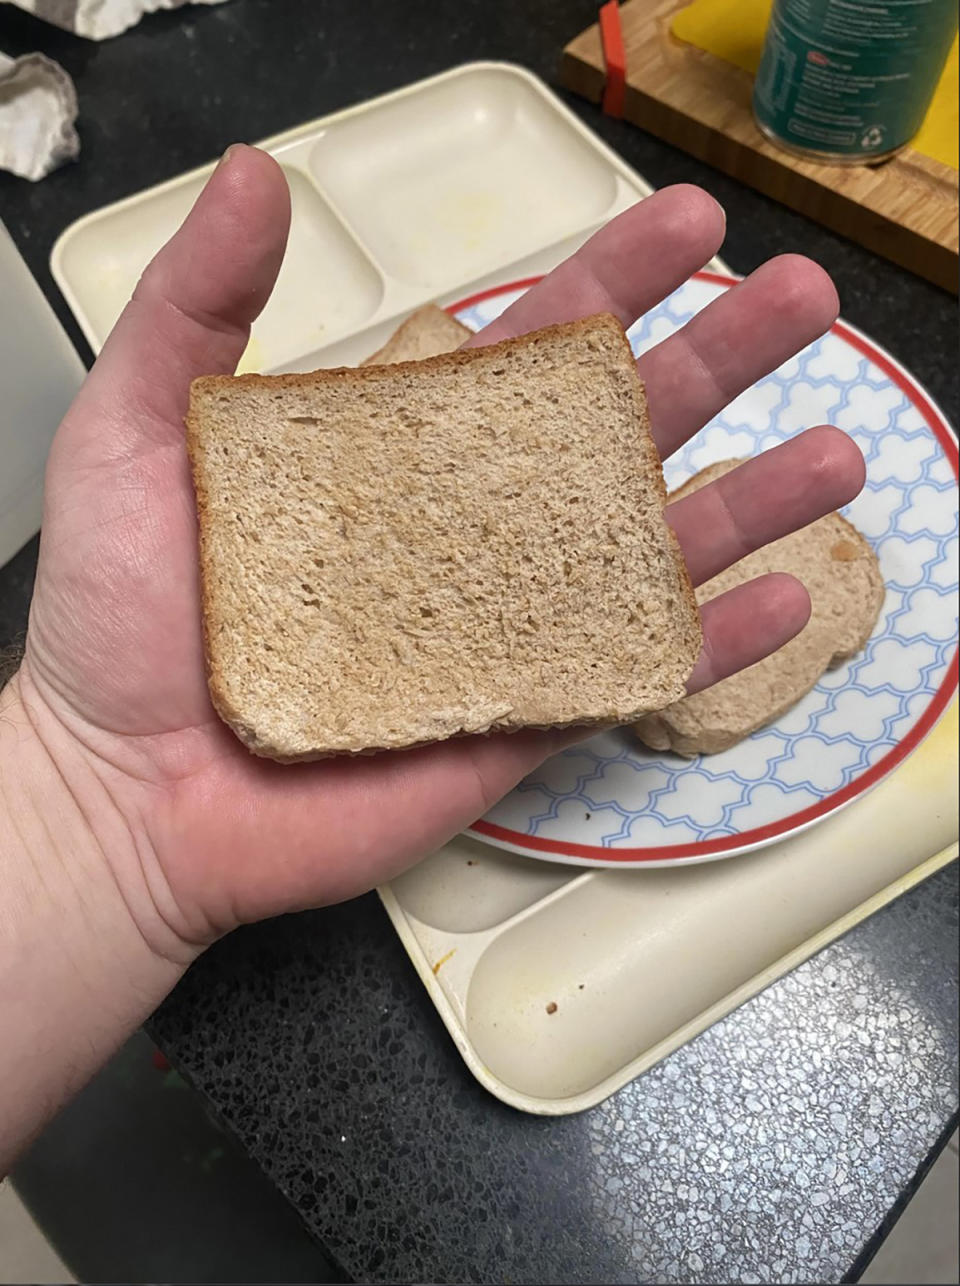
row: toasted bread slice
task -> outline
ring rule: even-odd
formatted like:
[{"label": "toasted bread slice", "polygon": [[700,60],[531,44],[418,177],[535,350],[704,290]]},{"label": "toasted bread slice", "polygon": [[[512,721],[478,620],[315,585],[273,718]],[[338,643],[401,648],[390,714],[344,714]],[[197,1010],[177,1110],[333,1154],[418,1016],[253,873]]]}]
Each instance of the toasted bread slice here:
[{"label": "toasted bread slice", "polygon": [[461,346],[472,334],[470,330],[435,304],[427,304],[418,309],[405,320],[382,347],[363,361],[362,366],[387,364],[424,359],[455,350]]},{"label": "toasted bread slice", "polygon": [[415,362],[283,376],[210,377],[193,381],[187,427],[198,502],[204,613],[210,689],[215,707],[253,752],[284,761],[403,747],[497,729],[629,722],[680,697],[702,646],[699,615],[677,540],[664,519],[665,488],[629,343],[614,317],[602,315],[492,345]]},{"label": "toasted bread slice", "polygon": [[[774,721],[812,689],[825,671],[862,651],[873,630],[886,593],[876,556],[864,537],[836,512],[752,554],[698,588],[697,599],[702,604],[755,577],[770,572],[790,572],[805,585],[812,599],[812,616],[802,632],[776,652],[754,665],[639,722],[634,731],[649,747],[689,756],[725,751],[756,730]],[[670,496],[675,500],[712,482],[741,462],[728,461],[707,467]]]}]

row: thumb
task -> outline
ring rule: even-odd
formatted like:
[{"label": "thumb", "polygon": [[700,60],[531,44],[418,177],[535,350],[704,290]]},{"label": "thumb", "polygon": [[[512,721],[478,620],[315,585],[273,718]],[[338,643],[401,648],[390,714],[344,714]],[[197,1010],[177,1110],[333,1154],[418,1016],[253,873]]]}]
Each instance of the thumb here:
[{"label": "thumb", "polygon": [[65,421],[58,447],[82,453],[84,465],[100,464],[135,454],[140,448],[180,441],[191,379],[202,374],[233,373],[248,341],[250,324],[261,311],[273,287],[284,254],[290,219],[290,194],[281,167],[266,153],[244,145],[233,145],[223,157],[179,230],[147,266],[131,299],[118,320]]}]

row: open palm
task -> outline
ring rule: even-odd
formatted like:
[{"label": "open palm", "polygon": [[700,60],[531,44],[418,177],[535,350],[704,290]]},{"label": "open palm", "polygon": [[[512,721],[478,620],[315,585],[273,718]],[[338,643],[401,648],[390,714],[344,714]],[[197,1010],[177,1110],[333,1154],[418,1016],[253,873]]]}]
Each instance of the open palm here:
[{"label": "open palm", "polygon": [[[233,371],[280,267],[289,221],[289,198],[281,170],[265,153],[238,146],[222,162],[180,231],[150,265],[56,437],[49,465],[41,557],[19,688],[38,721],[52,720],[98,783],[123,841],[102,845],[139,916],[155,915],[185,941],[199,945],[242,921],[347,897],[382,882],[471,822],[572,734],[531,733],[459,740],[406,752],[283,767],[251,756],[215,716],[207,695],[200,621],[195,512],[183,438],[183,419],[193,376]],[[639,361],[660,451],[668,456],[736,395],[820,334],[836,316],[833,286],[817,266],[791,255],[767,264]],[[712,257],[723,239],[723,213],[705,193],[686,187],[666,190],[621,215],[470,343],[482,343],[606,309],[628,326]],[[863,483],[863,463],[853,443],[835,429],[820,426],[670,507],[694,581],[701,582],[742,556],[852,499]],[[704,610],[706,645],[690,686],[702,687],[764,656],[803,627],[810,607],[804,589],[790,577],[776,576],[750,583]],[[317,292],[324,289],[323,264],[317,264]]]}]

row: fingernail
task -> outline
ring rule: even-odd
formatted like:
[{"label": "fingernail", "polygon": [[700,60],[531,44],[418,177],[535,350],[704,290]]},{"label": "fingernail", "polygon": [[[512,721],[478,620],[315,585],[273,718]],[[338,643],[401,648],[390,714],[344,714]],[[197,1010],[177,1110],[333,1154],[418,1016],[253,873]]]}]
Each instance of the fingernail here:
[{"label": "fingernail", "polygon": [[238,152],[243,146],[243,144],[237,143],[233,143],[226,149],[217,165],[218,169],[228,163],[232,156]]}]

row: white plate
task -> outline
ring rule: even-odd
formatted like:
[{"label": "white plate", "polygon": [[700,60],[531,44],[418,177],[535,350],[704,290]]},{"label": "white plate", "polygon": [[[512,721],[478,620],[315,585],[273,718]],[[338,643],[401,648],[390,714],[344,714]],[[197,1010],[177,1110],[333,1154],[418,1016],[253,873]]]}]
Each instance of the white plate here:
[{"label": "white plate", "polygon": [[[652,866],[717,859],[757,848],[812,825],[864,793],[895,767],[929,732],[957,687],[957,444],[942,414],[906,371],[863,334],[840,322],[824,337],[737,399],[665,465],[671,490],[711,462],[765,451],[815,423],[832,422],[851,434],[867,458],[865,491],[844,511],[875,547],[888,591],[875,632],[861,655],[825,675],[813,691],[781,719],[724,753],[690,760],[641,748],[626,729],[605,733],[548,761],[470,829],[478,838],[530,856],[579,865]],[[733,279],[703,272],[638,322],[629,334],[637,354],[659,342],[734,283]],[[450,309],[476,330],[494,318],[531,283],[527,281],[476,294]]]}]

